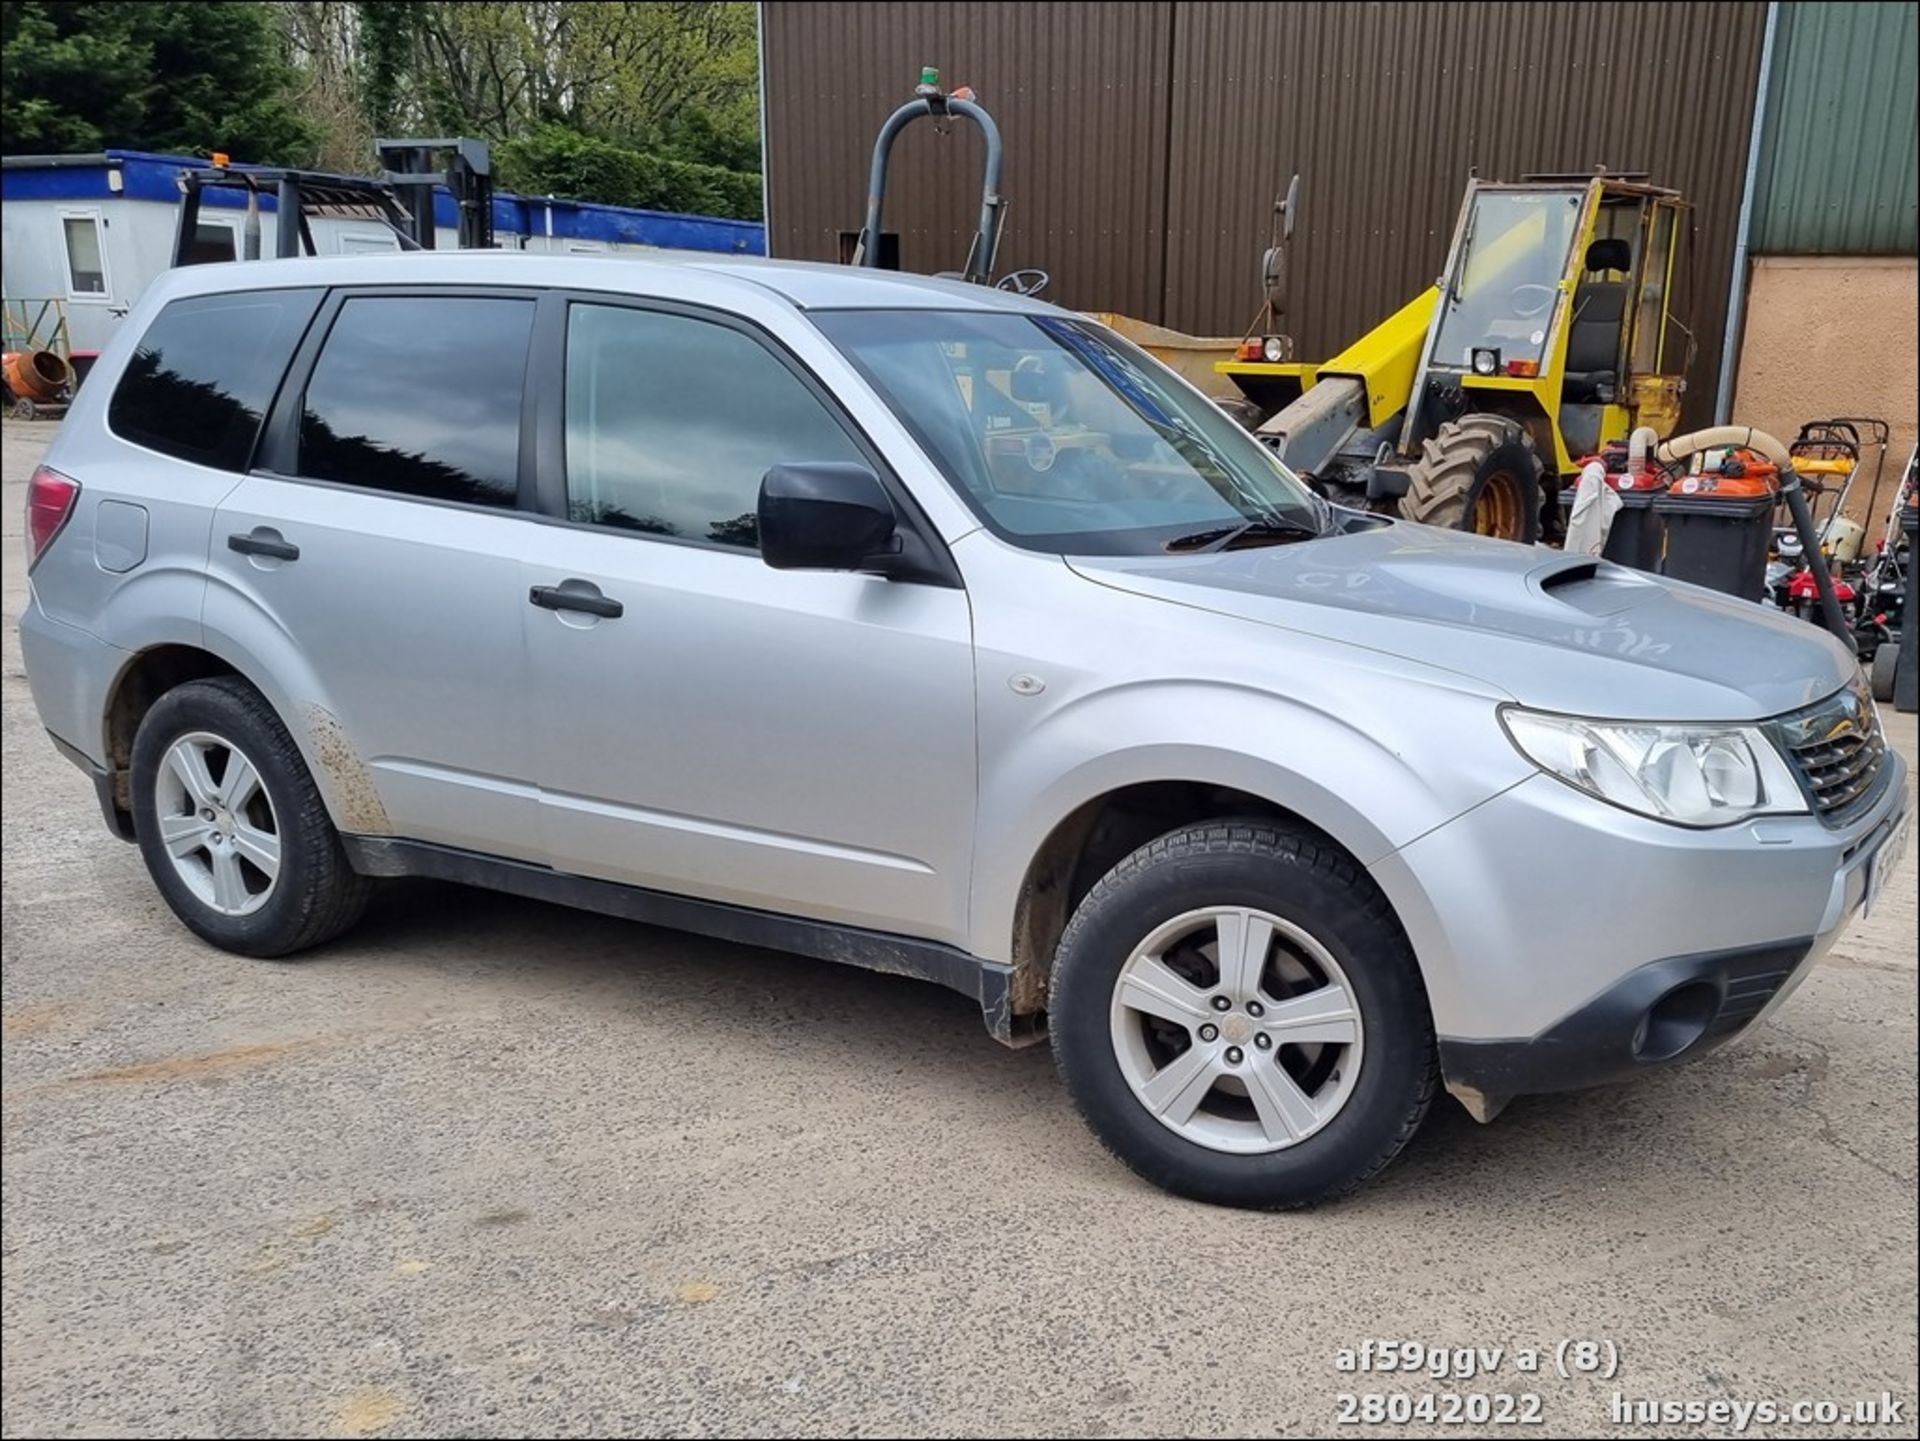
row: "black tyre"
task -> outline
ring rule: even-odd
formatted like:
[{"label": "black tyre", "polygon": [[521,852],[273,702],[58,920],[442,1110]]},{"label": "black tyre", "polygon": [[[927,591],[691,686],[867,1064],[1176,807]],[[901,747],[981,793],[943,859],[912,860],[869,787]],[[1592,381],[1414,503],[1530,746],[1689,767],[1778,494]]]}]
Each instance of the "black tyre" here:
[{"label": "black tyre", "polygon": [[1429,1007],[1413,954],[1382,893],[1350,857],[1313,832],[1262,821],[1222,821],[1171,833],[1135,851],[1095,886],[1076,911],[1061,943],[1053,974],[1048,1019],[1056,1061],[1082,1117],[1112,1152],[1143,1178],[1174,1193],[1214,1204],[1267,1209],[1301,1207],[1346,1196],[1389,1163],[1417,1129],[1435,1093],[1437,1066]]},{"label": "black tyre", "polygon": [[1870,686],[1873,697],[1878,701],[1887,702],[1893,700],[1899,653],[1899,643],[1897,639],[1883,640],[1875,649],[1870,666]]},{"label": "black tyre", "polygon": [[352,870],[316,787],[295,744],[265,699],[243,680],[223,677],[185,683],[162,696],[145,716],[135,736],[130,777],[136,837],[153,880],[176,915],[197,935],[224,949],[258,957],[281,957],[318,945],[348,928],[361,916],[373,884]]},{"label": "black tyre", "polygon": [[1469,415],[1442,425],[1436,435],[1422,443],[1420,456],[1408,467],[1409,489],[1400,502],[1400,517],[1419,523],[1468,531],[1527,544],[1539,541],[1542,502],[1541,466],[1528,433],[1515,421],[1495,415]]}]

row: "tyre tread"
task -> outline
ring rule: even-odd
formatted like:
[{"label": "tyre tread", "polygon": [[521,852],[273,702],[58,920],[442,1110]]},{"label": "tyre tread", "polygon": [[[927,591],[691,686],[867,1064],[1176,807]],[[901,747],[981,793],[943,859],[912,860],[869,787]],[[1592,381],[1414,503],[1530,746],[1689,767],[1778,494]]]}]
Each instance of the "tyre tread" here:
[{"label": "tyre tread", "polygon": [[1536,453],[1530,433],[1515,421],[1497,415],[1471,414],[1442,425],[1436,435],[1422,442],[1420,458],[1408,469],[1409,487],[1398,508],[1402,519],[1448,529],[1464,528],[1470,491],[1483,461],[1503,444],[1518,442],[1531,454]]}]

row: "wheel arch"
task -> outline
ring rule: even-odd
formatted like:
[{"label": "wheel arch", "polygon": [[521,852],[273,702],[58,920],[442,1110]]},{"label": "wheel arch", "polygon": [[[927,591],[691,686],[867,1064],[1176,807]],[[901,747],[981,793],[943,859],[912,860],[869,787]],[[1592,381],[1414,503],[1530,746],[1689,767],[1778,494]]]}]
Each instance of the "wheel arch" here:
[{"label": "wheel arch", "polygon": [[183,642],[161,642],[133,652],[119,669],[107,689],[102,718],[102,743],[117,821],[124,826],[122,833],[131,837],[130,771],[134,738],[143,719],[157,701],[169,691],[189,681],[227,675],[247,679],[231,663],[199,646]]},{"label": "wheel arch", "polygon": [[1562,471],[1561,460],[1564,450],[1555,418],[1540,394],[1533,390],[1474,390],[1469,391],[1471,407],[1459,420],[1469,415],[1487,415],[1511,421],[1523,430],[1531,442],[1540,466],[1542,484]]},{"label": "wheel arch", "polygon": [[[1399,845],[1331,784],[1246,754],[1209,747],[1153,747],[1158,766],[1144,767],[1136,754],[1122,750],[1093,758],[1045,795],[1030,798],[1030,827],[1017,845],[994,848],[1007,860],[977,866],[973,917],[974,953],[1014,965],[1013,1006],[1018,1015],[1043,1010],[1055,951],[1074,908],[1095,882],[1131,851],[1160,835],[1208,820],[1250,817],[1305,827],[1352,858],[1363,869]],[[1431,811],[1434,797],[1407,789],[1402,815]]]},{"label": "wheel arch", "polygon": [[152,705],[174,687],[192,681],[229,675],[248,684],[265,699],[293,740],[316,783],[333,822],[341,831],[385,835],[391,828],[367,770],[331,712],[317,703],[300,703],[276,686],[262,681],[267,672],[253,657],[233,652],[209,635],[200,645],[181,641],[162,642],[133,651],[108,687],[102,718],[102,737],[116,819],[131,834],[130,768],[134,736]]},{"label": "wheel arch", "polygon": [[1262,795],[1228,786],[1193,780],[1164,780],[1129,783],[1088,799],[1058,820],[1029,860],[1016,897],[1009,954],[1016,969],[1014,986],[1016,1011],[1044,1009],[1047,981],[1056,949],[1075,910],[1100,878],[1141,845],[1186,826],[1228,818],[1254,818],[1304,828],[1351,856],[1353,852],[1311,819]]}]

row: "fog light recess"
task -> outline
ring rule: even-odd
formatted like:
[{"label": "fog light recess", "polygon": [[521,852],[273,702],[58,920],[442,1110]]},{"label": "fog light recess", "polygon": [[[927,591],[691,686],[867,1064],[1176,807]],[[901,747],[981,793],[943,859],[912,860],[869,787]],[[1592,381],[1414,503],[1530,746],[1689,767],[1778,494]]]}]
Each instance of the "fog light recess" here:
[{"label": "fog light recess", "polygon": [[1706,981],[1692,981],[1677,987],[1663,995],[1648,1011],[1634,1035],[1634,1058],[1644,1062],[1664,1061],[1679,1055],[1701,1039],[1719,1009],[1720,994],[1716,986]]}]

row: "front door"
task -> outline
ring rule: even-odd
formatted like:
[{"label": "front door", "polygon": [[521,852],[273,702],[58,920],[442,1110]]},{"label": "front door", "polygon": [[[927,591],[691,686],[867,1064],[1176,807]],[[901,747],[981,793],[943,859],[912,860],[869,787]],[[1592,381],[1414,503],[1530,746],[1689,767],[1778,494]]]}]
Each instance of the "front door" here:
[{"label": "front door", "polygon": [[755,515],[760,478],[774,463],[823,460],[880,463],[832,402],[763,334],[719,316],[576,300],[566,316],[563,473],[568,523],[539,527],[525,555],[522,590],[547,847],[555,867],[586,875],[846,924],[956,941],[964,934],[976,778],[970,618],[965,591],[849,573],[773,571],[756,554]]}]

